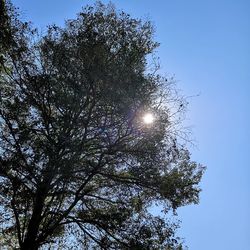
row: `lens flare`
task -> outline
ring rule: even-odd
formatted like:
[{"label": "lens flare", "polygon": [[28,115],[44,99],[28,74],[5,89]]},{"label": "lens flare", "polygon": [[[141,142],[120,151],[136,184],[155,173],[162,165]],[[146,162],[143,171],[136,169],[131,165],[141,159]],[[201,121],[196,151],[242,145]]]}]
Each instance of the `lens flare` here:
[{"label": "lens flare", "polygon": [[143,122],[146,124],[152,124],[154,120],[154,116],[150,113],[148,113],[144,115],[143,118]]}]

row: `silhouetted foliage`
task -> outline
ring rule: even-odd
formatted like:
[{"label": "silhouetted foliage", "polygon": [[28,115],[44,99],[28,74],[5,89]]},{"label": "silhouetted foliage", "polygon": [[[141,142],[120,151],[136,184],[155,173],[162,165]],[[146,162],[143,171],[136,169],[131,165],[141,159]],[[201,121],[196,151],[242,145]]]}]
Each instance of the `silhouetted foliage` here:
[{"label": "silhouetted foliage", "polygon": [[[111,4],[106,6],[98,2],[94,7],[87,7],[78,14],[76,19],[67,21],[63,29],[54,25],[49,26],[46,34],[40,39],[28,23],[21,22],[14,7],[8,2],[1,1],[1,21],[0,54],[1,58],[0,83],[0,203],[2,246],[30,250],[53,247],[67,249],[150,249],[182,249],[181,242],[175,234],[178,223],[167,219],[167,215],[181,206],[198,202],[199,189],[198,184],[202,175],[203,167],[191,161],[188,150],[178,142],[176,125],[179,121],[176,117],[185,106],[173,92],[172,84],[156,73],[147,59],[158,45],[152,38],[153,30],[151,22],[138,20],[123,12],[118,12]],[[153,124],[144,124],[142,118],[147,111],[153,113],[155,118]],[[150,208],[156,204],[161,205],[165,213],[154,216],[150,213]]]}]

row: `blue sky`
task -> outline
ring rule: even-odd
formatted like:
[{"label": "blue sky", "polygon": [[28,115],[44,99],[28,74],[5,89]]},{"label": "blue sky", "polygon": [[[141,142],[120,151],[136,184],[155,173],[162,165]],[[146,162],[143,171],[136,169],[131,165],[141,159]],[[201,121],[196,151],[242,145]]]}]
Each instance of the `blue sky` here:
[{"label": "blue sky", "polygon": [[[250,14],[250,2],[242,0],[212,0],[208,1],[160,0],[115,0],[114,2],[118,9],[122,9],[136,17],[150,17],[156,28],[155,39],[161,43],[158,53],[162,67],[161,71],[175,76],[178,81],[178,87],[184,95],[189,96],[200,94],[199,97],[190,98],[186,124],[193,126],[193,136],[196,141],[197,147],[191,148],[193,159],[207,166],[207,170],[204,176],[201,186],[203,190],[199,206],[182,207],[179,211],[179,215],[182,220],[182,227],[178,233],[185,238],[190,250],[248,250],[250,246],[250,148],[249,144],[250,138]],[[88,0],[73,0],[69,1],[55,0],[38,0],[34,1],[14,0],[14,4],[19,7],[24,18],[31,21],[41,30],[46,30],[46,25],[53,22],[62,26],[64,19],[74,18],[76,13],[80,11],[81,7],[95,2]]]}]

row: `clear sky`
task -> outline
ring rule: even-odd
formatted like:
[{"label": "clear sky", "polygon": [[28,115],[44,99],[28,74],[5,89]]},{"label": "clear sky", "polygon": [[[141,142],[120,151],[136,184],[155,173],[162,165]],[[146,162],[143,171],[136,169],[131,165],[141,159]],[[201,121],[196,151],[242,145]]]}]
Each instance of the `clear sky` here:
[{"label": "clear sky", "polygon": [[[200,94],[199,97],[191,98],[186,123],[193,126],[193,135],[196,141],[197,147],[191,148],[193,159],[207,166],[207,170],[205,174],[201,185],[202,189],[200,204],[196,206],[183,207],[179,211],[179,215],[182,220],[182,227],[179,234],[185,238],[190,250],[250,250],[250,122],[250,1],[245,0],[188,0],[114,0],[115,5],[136,17],[149,17],[153,22],[156,28],[155,38],[162,44],[158,50],[163,72],[174,75],[183,94],[189,96]],[[75,13],[79,12],[83,5],[95,3],[90,0],[37,0],[33,1],[21,0],[13,0],[14,4],[20,8],[26,20],[30,20],[41,30],[45,30],[47,24],[52,23],[63,25],[64,19],[75,17]]]}]

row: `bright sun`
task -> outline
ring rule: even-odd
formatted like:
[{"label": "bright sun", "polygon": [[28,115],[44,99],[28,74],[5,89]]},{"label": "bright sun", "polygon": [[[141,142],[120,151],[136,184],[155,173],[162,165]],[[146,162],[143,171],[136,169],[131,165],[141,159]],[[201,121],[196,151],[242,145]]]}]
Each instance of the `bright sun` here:
[{"label": "bright sun", "polygon": [[154,116],[150,113],[148,113],[143,116],[143,120],[145,124],[149,124],[153,123],[154,119]]}]

